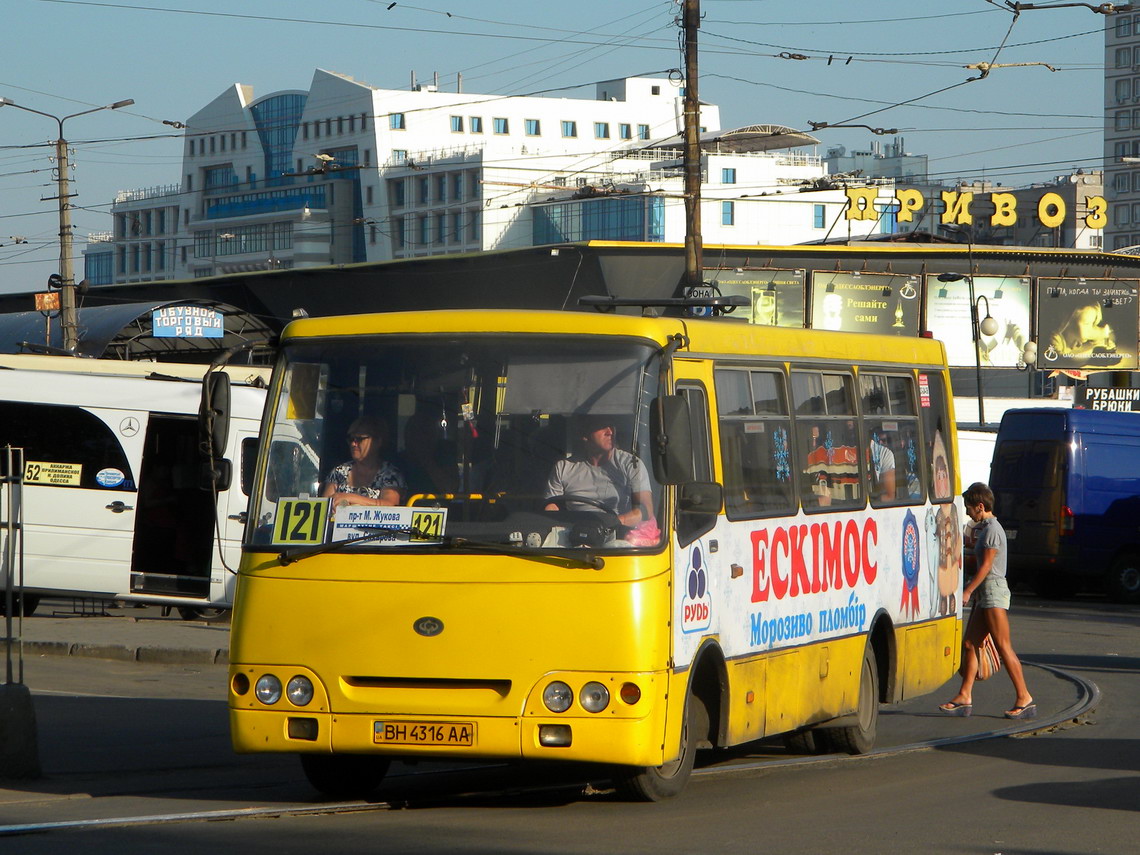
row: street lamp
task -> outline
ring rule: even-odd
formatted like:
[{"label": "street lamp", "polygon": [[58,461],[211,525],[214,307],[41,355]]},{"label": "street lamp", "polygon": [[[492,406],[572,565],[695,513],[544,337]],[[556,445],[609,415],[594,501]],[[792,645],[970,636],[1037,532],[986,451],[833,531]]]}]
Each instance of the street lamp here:
[{"label": "street lamp", "polygon": [[[984,295],[975,298],[974,281],[972,274],[963,274],[947,272],[937,276],[939,282],[953,282],[965,279],[968,285],[971,316],[971,325],[975,354],[978,410],[979,424],[985,424],[982,383],[980,333],[990,336],[995,335],[998,330],[998,323],[990,314],[988,298]],[[985,300],[985,317],[979,323],[979,305]]]},{"label": "street lamp", "polygon": [[53,119],[57,122],[58,134],[55,139],[59,220],[60,256],[59,273],[61,281],[61,321],[64,349],[74,354],[78,346],[78,340],[74,277],[72,265],[72,236],[69,176],[68,146],[63,134],[64,122],[72,118],[104,110],[113,110],[133,105],[133,99],[127,99],[61,117],[17,104],[8,98],[0,97],[0,107],[7,106]]}]

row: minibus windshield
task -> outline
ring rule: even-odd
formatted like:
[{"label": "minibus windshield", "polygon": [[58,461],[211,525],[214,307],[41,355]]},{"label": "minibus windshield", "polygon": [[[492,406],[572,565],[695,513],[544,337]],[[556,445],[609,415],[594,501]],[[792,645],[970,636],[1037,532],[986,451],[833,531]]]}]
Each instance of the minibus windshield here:
[{"label": "minibus windshield", "polygon": [[282,347],[279,391],[267,425],[269,437],[253,500],[248,539],[254,548],[295,548],[301,555],[322,544],[360,540],[335,551],[422,550],[500,547],[534,554],[576,548],[595,552],[657,547],[661,542],[661,491],[648,464],[650,403],[658,390],[659,349],[644,341],[595,336],[422,334],[414,336],[360,336],[294,341]]}]

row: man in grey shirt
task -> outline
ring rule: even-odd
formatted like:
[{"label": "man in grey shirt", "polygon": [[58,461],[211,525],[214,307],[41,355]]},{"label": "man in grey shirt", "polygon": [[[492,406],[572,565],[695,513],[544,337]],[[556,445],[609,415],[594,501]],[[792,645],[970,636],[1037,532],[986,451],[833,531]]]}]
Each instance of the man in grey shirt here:
[{"label": "man in grey shirt", "polygon": [[564,503],[567,510],[610,510],[617,516],[621,525],[630,528],[653,518],[651,484],[645,465],[634,455],[616,447],[613,419],[605,416],[586,416],[577,423],[579,438],[577,451],[569,457],[556,461],[548,479],[546,510],[559,510],[558,498],[579,496],[597,503],[578,502],[571,500]]}]

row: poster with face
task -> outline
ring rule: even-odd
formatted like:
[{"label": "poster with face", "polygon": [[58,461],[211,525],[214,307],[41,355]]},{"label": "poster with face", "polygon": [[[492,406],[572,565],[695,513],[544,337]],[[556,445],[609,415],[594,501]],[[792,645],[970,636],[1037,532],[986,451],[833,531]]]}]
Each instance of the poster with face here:
[{"label": "poster with face", "polygon": [[875,273],[813,271],[811,290],[811,328],[906,336],[918,335],[919,309],[919,278],[915,276]]},{"label": "poster with face", "polygon": [[1038,367],[1046,369],[1099,370],[1128,370],[1137,368],[1138,298],[1140,280],[1130,279],[1039,278],[1037,303]]},{"label": "poster with face", "polygon": [[928,275],[926,295],[927,317],[926,325],[936,339],[944,343],[950,366],[974,366],[978,358],[982,367],[1017,367],[1030,334],[1031,279],[1027,277],[975,276],[973,282],[979,322],[989,314],[998,324],[997,332],[991,337],[979,331],[979,345],[976,356],[972,335],[970,308],[969,281],[964,278],[958,281],[940,282],[936,275]]},{"label": "poster with face", "polygon": [[804,327],[805,305],[805,271],[800,269],[738,268],[724,269],[705,269],[705,282],[714,282],[723,296],[742,296],[749,300],[749,309],[739,309],[723,318],[762,325],[800,328]]}]

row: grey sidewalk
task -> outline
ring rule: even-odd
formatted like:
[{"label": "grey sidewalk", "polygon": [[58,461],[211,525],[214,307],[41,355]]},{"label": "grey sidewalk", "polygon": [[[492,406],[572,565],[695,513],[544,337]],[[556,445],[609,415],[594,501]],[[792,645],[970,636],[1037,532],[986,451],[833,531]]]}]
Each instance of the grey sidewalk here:
[{"label": "grey sidewalk", "polygon": [[[24,658],[42,655],[63,655],[164,664],[212,664],[223,666],[228,664],[229,622],[183,621],[175,609],[166,617],[158,606],[116,608],[95,606],[94,612],[86,605],[87,611],[81,613],[71,600],[46,600],[41,602],[35,615],[23,618],[22,632],[13,618],[13,635],[22,637]],[[4,624],[0,621],[0,638]]]}]

